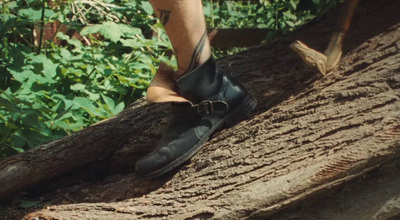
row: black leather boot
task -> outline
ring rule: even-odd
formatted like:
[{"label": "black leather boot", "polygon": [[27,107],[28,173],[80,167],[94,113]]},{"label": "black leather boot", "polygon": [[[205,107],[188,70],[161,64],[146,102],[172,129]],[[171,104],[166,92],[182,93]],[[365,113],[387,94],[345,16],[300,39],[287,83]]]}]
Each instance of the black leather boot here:
[{"label": "black leather boot", "polygon": [[143,158],[136,163],[136,174],[142,177],[149,178],[154,178],[166,173],[191,158],[201,147],[208,139],[213,132],[224,124],[228,126],[232,126],[248,117],[255,108],[257,103],[254,97],[251,96],[241,84],[219,69],[213,58],[210,58],[207,62],[177,80],[180,95],[192,102],[180,103],[171,103],[172,120],[167,130],[153,152]]}]

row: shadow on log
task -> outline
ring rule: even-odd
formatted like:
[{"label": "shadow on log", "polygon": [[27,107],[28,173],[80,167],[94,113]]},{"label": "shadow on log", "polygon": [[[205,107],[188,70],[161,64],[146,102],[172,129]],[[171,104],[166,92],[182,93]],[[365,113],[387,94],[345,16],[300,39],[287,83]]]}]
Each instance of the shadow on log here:
[{"label": "shadow on log", "polygon": [[4,161],[0,163],[0,196],[4,198],[28,187],[63,174],[68,170],[82,169],[89,164],[104,163],[109,167],[108,176],[103,180],[63,188],[40,195],[50,201],[42,205],[57,204],[27,215],[24,219],[134,219],[138,218],[197,219],[207,218],[224,219],[263,219],[314,195],[320,194],[331,188],[360,177],[372,169],[400,155],[400,45],[400,17],[398,13],[400,2],[387,0],[360,2],[344,44],[344,56],[338,67],[324,78],[304,66],[301,61],[288,47],[294,39],[306,40],[313,49],[325,48],[338,14],[337,10],[305,26],[291,35],[220,60],[220,65],[240,79],[258,100],[259,105],[254,116],[230,129],[217,132],[207,144],[183,167],[160,179],[149,181],[139,180],[131,173],[135,160],[151,150],[159,138],[166,121],[166,106],[148,105],[142,99],[116,117],[92,126],[77,134],[42,146]]}]

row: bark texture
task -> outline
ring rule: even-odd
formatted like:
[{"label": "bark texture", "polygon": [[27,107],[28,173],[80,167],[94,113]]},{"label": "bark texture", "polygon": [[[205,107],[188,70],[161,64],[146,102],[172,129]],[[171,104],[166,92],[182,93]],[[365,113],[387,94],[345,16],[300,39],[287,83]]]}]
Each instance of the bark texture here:
[{"label": "bark texture", "polygon": [[315,220],[319,219],[324,220],[342,220],[346,219],[353,220],[381,220],[383,219],[396,220],[400,219],[400,160],[394,160],[376,170],[372,171],[365,177],[353,182],[347,183],[318,198],[312,198],[295,207],[282,211],[271,218],[271,220]]},{"label": "bark texture", "polygon": [[[343,59],[338,67],[325,77],[318,76],[317,71],[305,68],[301,61],[289,48],[289,43],[295,39],[299,39],[316,49],[325,48],[338,14],[337,10],[306,26],[292,35],[220,60],[221,66],[240,79],[260,102],[254,117],[229,129],[217,132],[195,157],[183,167],[165,177],[155,180],[139,180],[132,174],[115,174],[100,182],[82,184],[78,187],[70,187],[52,194],[52,198],[67,197],[67,204],[50,206],[28,215],[24,219],[144,219],[149,218],[172,219],[262,219],[270,216],[309,197],[323,193],[330,188],[355,179],[381,164],[400,156],[400,30],[399,1],[382,0],[378,1],[361,1],[345,41]],[[165,106],[149,105],[140,100],[117,117],[90,127],[75,135],[43,146],[0,163],[0,185],[10,188],[0,189],[0,196],[6,196],[71,169],[77,169],[86,164],[106,161],[113,173],[132,168],[137,158],[150,151],[159,138],[167,115]]]}]

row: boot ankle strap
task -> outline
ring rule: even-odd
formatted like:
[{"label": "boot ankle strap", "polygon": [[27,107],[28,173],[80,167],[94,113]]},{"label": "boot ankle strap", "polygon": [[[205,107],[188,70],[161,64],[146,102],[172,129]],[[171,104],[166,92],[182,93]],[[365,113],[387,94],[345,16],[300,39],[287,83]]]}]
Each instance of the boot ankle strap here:
[{"label": "boot ankle strap", "polygon": [[228,103],[218,100],[203,100],[198,104],[191,106],[196,109],[197,113],[201,115],[201,116],[205,116],[213,114],[216,111],[227,111],[228,109]]},{"label": "boot ankle strap", "polygon": [[215,112],[224,112],[228,110],[229,108],[228,103],[218,100],[204,100],[197,104],[194,104],[189,102],[181,103],[172,103],[171,108],[171,114],[175,116],[180,118],[183,117],[189,117],[204,116],[211,115]]}]

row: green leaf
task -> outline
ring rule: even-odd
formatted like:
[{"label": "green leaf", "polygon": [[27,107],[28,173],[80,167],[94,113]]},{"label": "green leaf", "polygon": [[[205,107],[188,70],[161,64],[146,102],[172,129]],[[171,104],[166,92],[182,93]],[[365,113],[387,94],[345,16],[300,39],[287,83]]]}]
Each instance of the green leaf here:
[{"label": "green leaf", "polygon": [[10,9],[14,9],[18,7],[18,5],[16,1],[12,1],[7,3],[7,7]]},{"label": "green leaf", "polygon": [[82,35],[86,35],[91,34],[98,33],[99,31],[102,27],[102,25],[98,24],[96,25],[90,26],[86,26],[81,32]]},{"label": "green leaf", "polygon": [[37,78],[37,77],[32,70],[16,70],[9,68],[8,69],[10,73],[11,73],[15,80],[20,81],[18,82],[24,83],[25,81],[26,80],[30,78]]},{"label": "green leaf", "polygon": [[96,107],[89,99],[82,97],[75,97],[74,99],[74,103],[82,108],[87,111],[90,115],[94,116],[97,115],[96,112]]},{"label": "green leaf", "polygon": [[129,47],[136,48],[141,46],[136,39],[120,39],[121,43],[122,41],[123,46]]},{"label": "green leaf", "polygon": [[112,42],[116,42],[119,40],[123,33],[117,24],[113,22],[104,22],[104,23],[92,26],[88,26],[83,29],[81,33],[82,35],[86,35],[95,33],[99,33],[104,36],[104,38],[111,40]]},{"label": "green leaf", "polygon": [[114,22],[108,21],[97,25],[89,26],[85,27],[81,32],[82,35],[86,35],[90,34],[99,33],[104,36],[104,38],[108,39],[115,43],[119,40],[120,40],[122,36],[129,37],[135,36],[137,34],[141,34],[141,30],[138,28],[131,27],[127,25],[123,24],[118,24]]},{"label": "green leaf", "polygon": [[71,105],[70,107],[65,110],[66,111],[57,112],[57,114],[55,118],[53,119],[56,120],[62,120],[64,119],[72,116],[72,113],[70,111],[72,107]]},{"label": "green leaf", "polygon": [[[37,124],[29,124],[32,125],[31,127],[26,127],[22,130],[21,130],[16,133],[20,133],[20,136],[25,139],[26,142],[29,147],[32,148],[37,146],[41,143],[46,142],[50,140],[47,133],[44,129],[43,130],[39,131],[40,130],[34,130],[33,126],[39,127],[39,126],[43,125],[43,128],[44,128],[44,124],[37,122],[35,123]],[[32,120],[28,120],[26,117],[25,124],[35,122]]]},{"label": "green leaf", "polygon": [[285,11],[287,12],[283,12],[283,13],[285,16],[286,17],[292,20],[296,20],[298,18],[289,11]]},{"label": "green leaf", "polygon": [[85,110],[87,112],[93,117],[96,116],[102,118],[102,119],[107,118],[107,114],[104,114],[106,113],[100,111],[100,109],[99,109],[94,105],[92,101],[86,98],[82,97],[76,97],[75,99],[74,97],[74,102],[79,106]]},{"label": "green leaf", "polygon": [[150,3],[151,2],[145,1],[141,1],[141,5],[143,9],[148,15],[152,15],[153,13],[153,8]]},{"label": "green leaf", "polygon": [[[139,28],[134,27],[123,24],[117,24],[122,32],[123,32],[123,36],[126,37],[132,38],[133,37],[138,34],[140,34],[141,35],[142,33],[141,29]],[[145,38],[142,36],[140,37],[142,37]]]},{"label": "green leaf", "polygon": [[65,48],[61,48],[60,51],[61,56],[65,59],[68,60],[70,60],[72,58],[72,54],[66,49]]},{"label": "green leaf", "polygon": [[114,101],[110,98],[102,94],[101,96],[105,102],[105,103],[110,110],[113,110],[115,106],[115,105]]},{"label": "green leaf", "polygon": [[[8,22],[10,22],[16,18],[18,17],[12,14],[0,14],[0,21],[2,21],[2,23],[0,23],[0,24],[4,24]],[[4,27],[8,27],[10,26],[6,26]]]},{"label": "green leaf", "polygon": [[107,39],[111,40],[113,42],[117,42],[121,37],[123,33],[120,28],[116,23],[112,22],[105,22],[99,32]]},{"label": "green leaf", "polygon": [[297,5],[298,5],[300,1],[298,0],[290,0],[289,2],[291,6],[292,11],[293,10],[296,10],[297,9]]},{"label": "green leaf", "polygon": [[84,93],[88,94],[91,101],[92,100],[94,102],[98,100],[100,97],[100,95],[96,93],[91,92],[87,90],[85,90]]},{"label": "green leaf", "polygon": [[57,120],[53,122],[53,127],[56,128],[60,128],[64,130],[69,130],[70,128],[68,124],[69,123],[64,122],[66,121],[61,120]]},{"label": "green leaf", "polygon": [[[62,40],[66,40],[68,43],[69,44],[74,46],[75,48],[71,51],[81,53],[84,51],[82,51],[83,45],[80,40],[73,38],[75,39],[70,39],[70,37],[69,36],[62,33],[63,32],[58,32],[57,35],[58,38]],[[64,49],[63,47],[62,49]]]},{"label": "green leaf", "polygon": [[18,205],[22,208],[30,208],[35,206],[43,202],[41,201],[35,201],[21,200],[17,199],[19,200],[15,200],[20,204]]},{"label": "green leaf", "polygon": [[70,86],[71,90],[76,90],[80,91],[85,89],[86,85],[79,83],[75,84]]},{"label": "green leaf", "polygon": [[16,147],[12,148],[17,151],[19,153],[25,152],[24,151],[24,149],[22,148]]},{"label": "green leaf", "polygon": [[30,19],[31,20],[40,20],[41,18],[41,12],[42,14],[41,10],[35,10],[31,8],[27,8],[29,9],[20,9],[18,12],[18,14],[22,17],[26,17]]},{"label": "green leaf", "polygon": [[14,149],[19,152],[19,150],[15,148],[22,148],[26,143],[25,139],[21,137],[17,134],[15,134],[14,136],[13,134],[14,144]]},{"label": "green leaf", "polygon": [[41,55],[35,55],[27,56],[32,59],[31,60],[30,63],[37,63],[42,65],[43,66],[43,70],[42,72],[46,78],[50,79],[55,77],[57,74],[57,70],[58,64],[55,64],[43,54],[39,54]]},{"label": "green leaf", "polygon": [[125,106],[126,105],[122,102],[120,103],[113,109],[111,111],[113,115],[116,115],[124,110]]},{"label": "green leaf", "polygon": [[12,102],[4,98],[0,97],[0,110],[6,110],[10,112],[18,112],[20,110],[18,106]]},{"label": "green leaf", "polygon": [[288,20],[284,21],[291,27],[294,27],[296,25],[294,23]]}]

